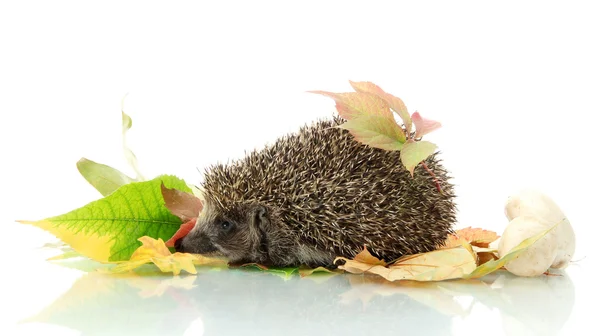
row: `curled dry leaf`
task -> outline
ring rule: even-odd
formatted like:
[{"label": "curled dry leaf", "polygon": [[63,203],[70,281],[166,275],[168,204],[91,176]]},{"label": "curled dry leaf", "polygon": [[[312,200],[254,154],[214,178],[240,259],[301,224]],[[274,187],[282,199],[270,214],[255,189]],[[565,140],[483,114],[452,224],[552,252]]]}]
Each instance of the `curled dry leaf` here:
[{"label": "curled dry leaf", "polygon": [[477,265],[479,266],[486,263],[490,261],[498,260],[499,259],[494,253],[490,252],[479,252],[477,253],[478,257]]},{"label": "curled dry leaf", "polygon": [[161,184],[161,190],[165,206],[172,214],[184,221],[174,235],[165,243],[167,247],[173,247],[177,240],[186,236],[195,226],[197,218],[201,211],[203,206],[201,200],[193,194],[172,188],[168,188]]},{"label": "curled dry leaf", "polygon": [[385,261],[379,259],[375,257],[370,253],[365,245],[360,253],[355,256],[353,260],[359,262],[372,265],[380,265],[384,266],[386,264]]},{"label": "curled dry leaf", "polygon": [[456,231],[454,234],[449,234],[444,245],[444,247],[448,248],[458,246],[464,243],[470,244],[479,247],[484,248],[488,247],[490,243],[496,240],[500,237],[496,232],[479,228],[468,227]]},{"label": "curled dry leaf", "polygon": [[201,200],[191,193],[190,193],[173,188],[168,188],[161,182],[161,191],[166,208],[174,215],[178,217],[183,221],[186,222],[193,218],[197,218],[203,207]]}]

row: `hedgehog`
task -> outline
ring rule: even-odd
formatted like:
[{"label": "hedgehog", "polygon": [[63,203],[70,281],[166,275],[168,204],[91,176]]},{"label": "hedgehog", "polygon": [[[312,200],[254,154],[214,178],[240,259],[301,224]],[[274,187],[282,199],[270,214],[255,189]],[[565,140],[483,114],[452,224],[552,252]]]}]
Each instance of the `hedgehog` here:
[{"label": "hedgehog", "polygon": [[301,266],[335,268],[334,260],[338,257],[352,258],[365,248],[374,256],[388,262],[406,255],[428,252],[440,247],[452,231],[456,216],[455,197],[449,174],[442,164],[439,150],[424,161],[432,174],[422,167],[415,169],[413,177],[401,163],[399,152],[380,149],[359,143],[347,130],[337,127],[346,120],[336,116],[307,123],[297,131],[278,138],[274,143],[247,153],[243,158],[224,164],[214,164],[204,169],[204,178],[200,185],[204,207],[193,229],[175,243],[175,251],[226,257],[231,264],[256,263],[273,267],[297,267]]}]

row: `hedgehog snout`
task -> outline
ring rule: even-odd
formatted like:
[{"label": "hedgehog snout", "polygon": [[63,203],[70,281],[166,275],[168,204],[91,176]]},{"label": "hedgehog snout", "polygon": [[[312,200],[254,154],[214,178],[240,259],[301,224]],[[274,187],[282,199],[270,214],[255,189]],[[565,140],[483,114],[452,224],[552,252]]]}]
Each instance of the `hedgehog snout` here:
[{"label": "hedgehog snout", "polygon": [[183,240],[185,238],[180,238],[176,240],[174,244],[174,247],[177,252],[182,252],[183,248],[183,244],[182,246]]},{"label": "hedgehog snout", "polygon": [[199,232],[192,232],[184,237],[179,239],[175,242],[174,247],[177,252],[188,253],[206,254],[207,253],[217,252],[217,248],[210,240],[207,235]]}]

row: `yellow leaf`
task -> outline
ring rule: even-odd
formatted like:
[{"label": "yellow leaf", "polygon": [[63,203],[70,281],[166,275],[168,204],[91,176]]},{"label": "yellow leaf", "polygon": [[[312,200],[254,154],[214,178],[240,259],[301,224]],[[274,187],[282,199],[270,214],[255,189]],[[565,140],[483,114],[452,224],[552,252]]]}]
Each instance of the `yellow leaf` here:
[{"label": "yellow leaf", "polygon": [[138,239],[142,244],[131,256],[130,261],[137,260],[141,260],[146,258],[159,257],[164,257],[172,254],[171,253],[165,244],[163,240],[159,238],[158,240],[147,236],[143,236]]},{"label": "yellow leaf", "polygon": [[151,259],[154,264],[163,272],[171,272],[175,275],[179,274],[182,269],[189,273],[193,274],[197,273],[194,263],[196,257],[190,254],[186,253],[181,253],[177,252],[177,253],[164,257],[156,257]]},{"label": "yellow leaf", "polygon": [[183,270],[189,273],[193,274],[197,273],[195,265],[217,265],[225,263],[225,261],[187,253],[181,253],[177,252],[172,254],[166,246],[162,239],[155,239],[145,236],[138,239],[142,244],[132,255],[129,261],[120,262],[114,267],[106,272],[113,273],[121,273],[130,271],[148,263],[153,263],[163,272],[168,273],[170,272],[177,276]]},{"label": "yellow leaf", "polygon": [[[472,272],[476,267],[476,261],[475,254],[468,245],[463,245],[454,248],[437,250],[429,252],[407,256],[400,259],[387,267],[383,266],[380,261],[368,253],[365,248],[357,257],[360,256],[359,260],[355,259],[351,260],[344,258],[336,258],[347,261],[340,268],[348,272],[357,274],[364,273],[376,274],[390,281],[403,280],[428,281],[438,281],[451,279],[462,278]],[[375,259],[379,262],[376,264],[372,263]]]},{"label": "yellow leaf", "polygon": [[102,262],[108,261],[111,254],[110,251],[114,243],[111,236],[107,235],[98,235],[95,231],[87,230],[75,230],[60,226],[58,226],[55,222],[48,220],[31,221],[19,220],[19,223],[32,225],[54,234],[58,238],[63,241],[68,243],[74,250],[81,254]]}]

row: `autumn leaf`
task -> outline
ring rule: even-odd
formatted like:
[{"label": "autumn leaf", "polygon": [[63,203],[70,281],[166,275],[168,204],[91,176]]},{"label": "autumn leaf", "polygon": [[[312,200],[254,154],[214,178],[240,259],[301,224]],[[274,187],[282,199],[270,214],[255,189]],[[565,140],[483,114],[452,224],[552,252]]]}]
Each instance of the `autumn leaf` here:
[{"label": "autumn leaf", "polygon": [[511,251],[502,258],[498,259],[491,260],[479,266],[470,274],[464,278],[470,279],[479,278],[486,275],[491,273],[503,267],[508,262],[516,258],[525,251],[538,240],[542,238],[551,231],[562,222],[559,222],[550,228],[540,233],[522,241],[519,245],[515,246]]},{"label": "autumn leaf", "polygon": [[430,142],[426,141],[408,141],[403,145],[401,152],[401,160],[404,165],[412,176],[414,172],[414,168],[419,164],[426,159],[436,151],[437,147],[436,145]]},{"label": "autumn leaf", "polygon": [[495,232],[478,228],[467,227],[459,230],[452,234],[449,234],[444,245],[446,248],[458,246],[465,243],[480,247],[488,247],[490,243],[501,237],[495,233]]},{"label": "autumn leaf", "polygon": [[397,123],[389,120],[385,117],[374,115],[363,115],[350,120],[338,126],[340,128],[348,130],[353,137],[358,141],[362,143],[373,147],[391,151],[402,149],[406,138],[403,131]]},{"label": "autumn leaf", "polygon": [[116,169],[109,166],[92,161],[82,157],[77,163],[77,168],[81,175],[97,190],[104,196],[108,196],[122,186],[135,181],[135,180]]},{"label": "autumn leaf", "polygon": [[382,90],[380,87],[370,82],[356,82],[350,81],[351,86],[353,87],[355,91],[365,93],[369,93],[374,95],[380,98],[388,104],[394,112],[396,112],[401,118],[405,126],[406,131],[407,135],[411,133],[412,125],[412,121],[407,108],[403,101],[399,98]]},{"label": "autumn leaf", "polygon": [[19,222],[36,226],[51,233],[69,245],[76,251],[85,256],[100,262],[122,261],[128,260],[139,245],[137,238],[144,236],[148,236],[158,239],[169,239],[180,228],[181,220],[170,213],[163,203],[160,187],[162,183],[171,188],[176,188],[183,191],[190,191],[185,182],[173,176],[163,175],[149,181],[131,183],[123,186],[107,197],[95,201],[65,214],[37,221],[19,221]]},{"label": "autumn leaf", "polygon": [[341,93],[336,93],[324,91],[309,91],[309,93],[313,93],[323,95],[333,99],[336,103],[336,108],[341,117],[345,119],[350,120],[360,116],[369,115],[376,115],[391,119],[393,122],[393,116],[388,105],[383,100],[376,96],[364,93],[349,92]]},{"label": "autumn leaf", "polygon": [[379,259],[375,257],[370,253],[365,245],[364,247],[363,245],[363,250],[355,256],[353,260],[362,263],[373,265],[382,265],[382,266],[386,264],[384,260]]},{"label": "autumn leaf", "polygon": [[203,206],[201,200],[191,193],[172,188],[168,188],[163,184],[161,184],[161,193],[167,209],[174,215],[178,217],[183,221],[186,222],[192,219],[197,218],[201,211]]},{"label": "autumn leaf", "polygon": [[420,138],[427,134],[428,134],[441,127],[441,123],[431,120],[423,118],[417,111],[412,114],[412,119],[414,123],[415,127],[415,133],[414,138]]},{"label": "autumn leaf", "polygon": [[479,266],[490,261],[497,260],[498,260],[498,258],[494,253],[490,252],[477,252],[478,258],[478,262],[477,260],[478,266]]},{"label": "autumn leaf", "polygon": [[132,255],[129,261],[119,262],[116,266],[109,270],[104,270],[105,272],[114,273],[119,273],[128,272],[141,266],[148,263],[153,263],[163,272],[168,273],[170,272],[177,276],[183,270],[191,274],[197,274],[195,265],[223,265],[225,261],[187,253],[183,253],[177,252],[172,254],[167,247],[162,239],[155,239],[145,236],[138,239],[142,244]]},{"label": "autumn leaf", "polygon": [[186,236],[194,228],[196,224],[197,218],[193,218],[188,221],[182,224],[181,225],[175,234],[165,243],[167,247],[174,247],[176,241]]},{"label": "autumn leaf", "polygon": [[165,243],[167,247],[174,247],[175,242],[179,239],[184,237],[194,228],[197,218],[203,208],[201,200],[193,194],[175,189],[166,188],[163,183],[161,186],[161,192],[166,206],[172,214],[179,217],[183,222],[175,234]]},{"label": "autumn leaf", "polygon": [[345,264],[338,267],[350,273],[358,274],[365,273],[376,274],[390,281],[403,280],[426,281],[438,281],[461,278],[469,274],[477,267],[475,257],[475,255],[468,245],[463,245],[454,248],[435,250],[430,252],[411,255],[401,258],[387,267],[381,264],[383,262],[374,257],[365,249],[361,252],[359,260],[343,258],[336,258],[336,260],[345,260]]}]

